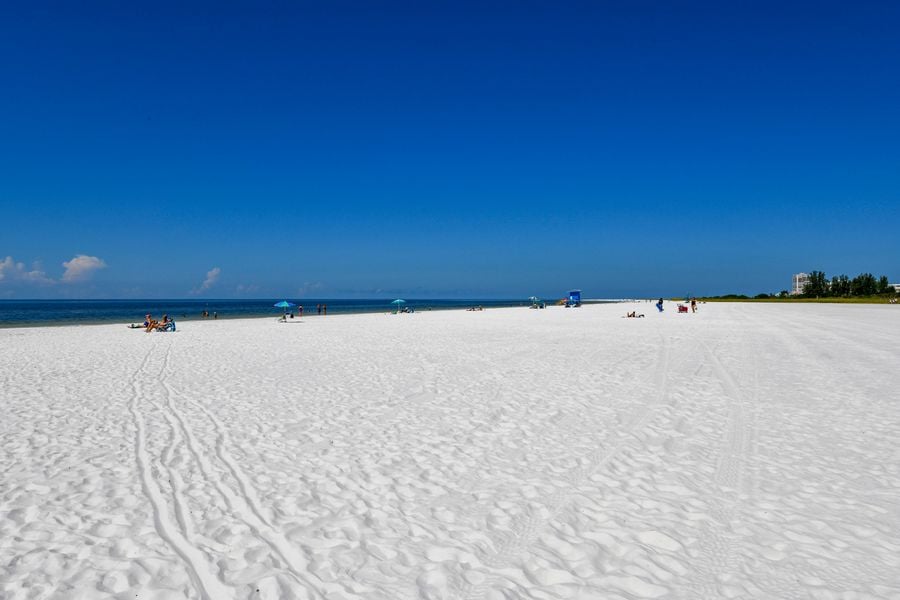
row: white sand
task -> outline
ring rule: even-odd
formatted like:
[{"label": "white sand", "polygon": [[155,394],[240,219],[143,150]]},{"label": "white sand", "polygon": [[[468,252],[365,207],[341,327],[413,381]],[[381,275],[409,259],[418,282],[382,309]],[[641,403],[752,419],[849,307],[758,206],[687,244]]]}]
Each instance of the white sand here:
[{"label": "white sand", "polygon": [[[0,475],[0,599],[152,598],[503,599],[526,598],[900,598],[900,306],[707,304],[696,314],[657,313],[651,304],[413,314],[309,317],[302,323],[277,324],[276,319],[181,323],[177,334],[133,332],[120,325],[0,330]],[[619,318],[634,307],[648,315],[643,319]]]}]

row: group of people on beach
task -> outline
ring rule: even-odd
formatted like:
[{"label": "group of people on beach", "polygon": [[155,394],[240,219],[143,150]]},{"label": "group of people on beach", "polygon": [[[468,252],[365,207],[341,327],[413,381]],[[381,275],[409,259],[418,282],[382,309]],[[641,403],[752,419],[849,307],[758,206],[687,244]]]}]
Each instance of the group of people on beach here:
[{"label": "group of people on beach", "polygon": [[[691,297],[689,302],[690,306],[690,310],[693,314],[697,312],[697,302],[696,298]],[[659,312],[664,312],[664,302],[663,298],[659,298],[655,306]],[[687,312],[688,306],[680,303],[678,305],[678,312]]]},{"label": "group of people on beach", "polygon": [[174,331],[175,323],[167,314],[164,314],[161,321],[155,320],[149,312],[145,317],[145,320],[143,324],[145,331],[148,333],[155,330],[160,331]]},{"label": "group of people on beach", "polygon": [[[659,313],[664,312],[664,299],[660,297],[655,305]],[[690,298],[690,310],[693,314],[697,312],[697,302],[696,298]],[[630,312],[626,313],[625,318],[639,318],[646,316],[643,314],[638,314],[635,310]],[[678,305],[678,312],[688,312],[688,306],[680,303]]]},{"label": "group of people on beach", "polygon": [[[317,315],[323,316],[327,314],[327,304],[317,304],[316,307]],[[278,320],[282,322],[286,322],[287,320],[295,318],[295,314],[292,310],[291,312],[286,312],[281,318],[280,316]],[[304,309],[302,305],[298,305],[297,308],[296,315],[298,318],[302,318]]]}]

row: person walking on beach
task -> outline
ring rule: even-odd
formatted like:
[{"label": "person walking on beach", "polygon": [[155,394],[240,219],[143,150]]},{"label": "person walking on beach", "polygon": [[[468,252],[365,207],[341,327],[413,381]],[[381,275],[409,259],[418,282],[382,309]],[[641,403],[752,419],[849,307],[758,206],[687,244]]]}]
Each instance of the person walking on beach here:
[{"label": "person walking on beach", "polygon": [[325,316],[327,315],[327,306],[326,304],[322,304],[322,315]]},{"label": "person walking on beach", "polygon": [[322,310],[321,305],[322,304],[317,304],[316,307],[317,311],[317,315],[321,315]]},{"label": "person walking on beach", "polygon": [[663,307],[663,298],[659,298],[659,299],[656,305],[657,308],[660,313],[663,312],[664,308]]},{"label": "person walking on beach", "polygon": [[697,309],[697,302],[695,298],[692,298],[690,302],[692,313],[696,313]]},{"label": "person walking on beach", "polygon": [[302,318],[303,314],[303,307],[304,306],[300,305],[298,307],[298,318]]}]

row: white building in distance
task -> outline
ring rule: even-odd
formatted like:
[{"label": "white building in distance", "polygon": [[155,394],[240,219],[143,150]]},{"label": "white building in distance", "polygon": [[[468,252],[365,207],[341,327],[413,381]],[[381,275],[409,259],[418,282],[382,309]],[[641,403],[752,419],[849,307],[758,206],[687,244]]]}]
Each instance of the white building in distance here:
[{"label": "white building in distance", "polygon": [[805,287],[809,280],[809,274],[800,272],[802,273],[793,274],[792,281],[791,295],[798,295],[802,294]]}]

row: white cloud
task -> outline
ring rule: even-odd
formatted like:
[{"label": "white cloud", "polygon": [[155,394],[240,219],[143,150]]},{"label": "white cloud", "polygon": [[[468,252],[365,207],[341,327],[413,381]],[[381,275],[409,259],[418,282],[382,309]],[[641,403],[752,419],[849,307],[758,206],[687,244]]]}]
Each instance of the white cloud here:
[{"label": "white cloud", "polygon": [[55,281],[49,278],[41,268],[39,263],[34,263],[31,270],[27,270],[24,263],[15,261],[11,256],[7,256],[2,260],[0,260],[0,281],[15,282],[21,282],[46,285],[55,283]]},{"label": "white cloud", "polygon": [[206,273],[206,277],[202,284],[197,288],[194,289],[191,293],[196,295],[204,292],[210,289],[217,281],[221,273],[221,269],[219,267],[215,267]]},{"label": "white cloud", "polygon": [[4,280],[7,276],[7,272],[11,272],[14,268],[15,264],[11,256],[7,256],[3,261],[0,261],[0,280]]},{"label": "white cloud", "polygon": [[65,270],[61,282],[68,283],[86,280],[96,271],[107,267],[106,263],[101,259],[97,257],[84,255],[77,255],[69,261],[61,263]]}]

